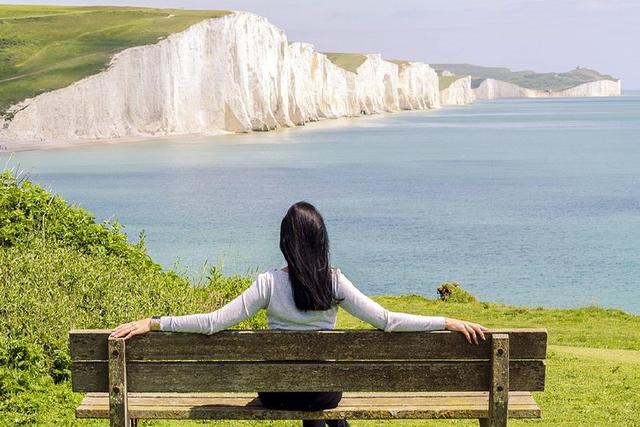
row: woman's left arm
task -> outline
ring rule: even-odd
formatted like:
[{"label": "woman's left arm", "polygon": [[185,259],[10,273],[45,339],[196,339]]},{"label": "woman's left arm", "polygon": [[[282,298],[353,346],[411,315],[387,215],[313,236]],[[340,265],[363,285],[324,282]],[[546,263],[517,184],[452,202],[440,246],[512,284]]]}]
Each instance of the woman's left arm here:
[{"label": "woman's left arm", "polygon": [[[257,280],[245,291],[229,303],[217,310],[209,313],[196,314],[181,316],[164,316],[160,318],[160,330],[170,332],[182,332],[210,334],[226,329],[256,314],[260,309],[265,308],[268,304],[270,293],[266,277],[260,276]],[[113,330],[110,337],[127,339],[134,336],[148,333],[151,329],[151,318],[147,318],[123,324]]]}]

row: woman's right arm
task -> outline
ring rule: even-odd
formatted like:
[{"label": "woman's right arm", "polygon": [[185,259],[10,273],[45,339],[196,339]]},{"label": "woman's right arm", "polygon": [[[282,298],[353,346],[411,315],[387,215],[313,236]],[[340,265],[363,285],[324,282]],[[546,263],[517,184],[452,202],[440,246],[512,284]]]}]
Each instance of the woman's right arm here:
[{"label": "woman's right arm", "polygon": [[[160,330],[170,332],[182,332],[208,334],[212,334],[230,327],[242,321],[251,317],[261,309],[267,307],[270,296],[270,287],[268,281],[264,275],[260,275],[253,284],[236,298],[221,308],[209,313],[195,314],[180,316],[164,316],[160,318]],[[151,319],[142,319],[137,321],[127,323],[120,325],[112,332],[111,336],[117,338],[127,338],[148,333],[151,328]]]},{"label": "woman's right arm", "polygon": [[438,316],[425,316],[389,311],[365,295],[350,282],[341,272],[337,269],[337,292],[336,296],[340,301],[339,305],[352,315],[368,323],[377,328],[387,332],[398,331],[423,331],[448,330],[462,333],[470,343],[478,343],[478,338],[485,339],[484,332],[488,330],[479,324]]},{"label": "woman's right arm", "polygon": [[184,332],[191,333],[212,334],[224,330],[253,316],[261,309],[267,306],[270,295],[270,291],[266,280],[260,276],[252,285],[233,300],[219,309],[209,313],[195,314],[180,316],[163,316],[160,320],[160,330],[170,332]]}]

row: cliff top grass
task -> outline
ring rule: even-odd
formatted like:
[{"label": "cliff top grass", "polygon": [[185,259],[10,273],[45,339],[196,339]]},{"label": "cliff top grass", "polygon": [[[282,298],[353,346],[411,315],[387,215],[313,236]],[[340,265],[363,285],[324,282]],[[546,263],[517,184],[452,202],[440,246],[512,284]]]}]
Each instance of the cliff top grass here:
[{"label": "cliff top grass", "polygon": [[550,73],[538,73],[530,70],[516,71],[501,67],[486,67],[469,64],[431,64],[439,72],[446,70],[455,74],[472,75],[472,87],[476,87],[485,79],[490,78],[515,84],[522,87],[537,90],[547,90],[554,91],[566,89],[581,84],[599,80],[607,80],[618,81],[613,77],[591,69],[579,67],[571,71],[560,73],[548,72]]},{"label": "cliff top grass", "polygon": [[155,43],[172,33],[179,32],[204,19],[224,16],[229,11],[209,11],[123,7],[78,7],[54,6],[0,5],[0,115],[11,105],[44,92],[64,87],[106,68],[114,54],[131,47]]},{"label": "cliff top grass", "polygon": [[359,66],[363,64],[367,59],[366,55],[359,53],[350,53],[328,52],[323,52],[323,54],[327,56],[334,64],[348,71],[356,73]]},{"label": "cliff top grass", "polygon": [[464,75],[458,75],[444,76],[439,74],[438,76],[439,86],[439,90],[441,91],[448,88],[456,81],[461,79],[465,77]]}]

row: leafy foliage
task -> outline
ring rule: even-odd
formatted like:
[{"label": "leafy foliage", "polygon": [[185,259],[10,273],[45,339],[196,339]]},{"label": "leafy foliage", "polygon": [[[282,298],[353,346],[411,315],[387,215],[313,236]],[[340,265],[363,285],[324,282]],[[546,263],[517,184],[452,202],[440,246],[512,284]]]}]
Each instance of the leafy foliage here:
[{"label": "leafy foliage", "polygon": [[474,295],[467,291],[462,288],[458,282],[447,282],[442,284],[437,290],[438,293],[441,300],[446,302],[461,303],[478,302]]},{"label": "leafy foliage", "polygon": [[23,240],[37,236],[47,241],[60,243],[69,246],[82,253],[101,255],[113,255],[129,264],[142,264],[156,269],[160,269],[146,253],[143,239],[136,245],[130,244],[122,230],[122,226],[117,222],[96,223],[94,216],[84,209],[67,204],[61,197],[51,194],[38,185],[23,179],[19,179],[9,171],[0,173],[0,245],[7,247],[12,246]]},{"label": "leafy foliage", "polygon": [[[214,267],[195,287],[187,278],[172,271],[164,271],[150,259],[143,244],[130,244],[119,225],[110,223],[96,224],[94,217],[85,210],[72,206],[35,184],[6,172],[0,175],[0,399],[0,425],[5,414],[17,423],[31,424],[38,421],[43,412],[39,406],[47,405],[46,390],[59,384],[65,384],[69,378],[70,360],[67,347],[69,329],[77,328],[108,328],[129,320],[160,314],[181,314],[212,311],[234,297],[250,284],[251,278],[238,276],[227,277]],[[264,315],[243,323],[240,327],[255,328],[265,327]]]}]

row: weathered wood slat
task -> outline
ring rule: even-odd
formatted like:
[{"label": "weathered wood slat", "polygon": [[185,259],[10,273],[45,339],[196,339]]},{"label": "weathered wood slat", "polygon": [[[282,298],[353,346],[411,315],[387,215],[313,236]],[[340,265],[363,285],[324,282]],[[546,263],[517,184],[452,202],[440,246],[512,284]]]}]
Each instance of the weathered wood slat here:
[{"label": "weathered wood slat", "polygon": [[[345,392],[342,399],[357,399],[396,398],[398,399],[427,398],[431,400],[436,399],[469,398],[487,399],[490,392]],[[181,401],[188,399],[214,399],[218,398],[229,399],[253,399],[257,397],[257,392],[199,392],[195,393],[157,392],[130,392],[128,395],[130,400],[141,399],[146,400],[158,398],[162,401],[168,402],[173,397]],[[84,394],[84,401],[90,401],[94,399],[101,402],[107,394],[103,392],[89,392]],[[531,392],[525,391],[512,391],[509,393],[510,399],[529,399],[531,396]]]},{"label": "weathered wood slat", "polygon": [[[127,364],[127,379],[129,392],[195,392],[214,391],[229,392],[266,390],[273,391],[436,391],[479,391],[490,390],[490,361],[444,362],[305,362],[283,363],[265,362],[261,363],[249,362],[132,362]],[[73,362],[72,369],[73,391],[98,392],[107,390],[108,371],[106,362]],[[545,368],[543,361],[510,361],[511,390],[539,391],[544,389]]]},{"label": "weathered wood slat", "polygon": [[[479,401],[486,401],[488,397],[487,393],[479,392],[458,392],[461,394],[447,393],[449,392],[429,395],[425,395],[425,393],[414,392],[410,394],[401,392],[387,393],[383,395],[377,395],[367,392],[345,392],[345,399],[364,399],[368,401],[373,405],[379,402],[387,403],[394,402],[401,404],[408,399],[416,400],[425,399],[429,401],[433,401],[440,400],[444,402],[451,402],[458,403],[467,402],[471,399],[476,399]],[[170,402],[169,397],[174,396],[182,402],[207,402],[213,399],[223,398],[226,401],[247,401],[257,398],[256,393],[165,393],[129,393],[129,402],[157,402],[161,404]],[[83,401],[86,402],[102,402],[104,399],[104,393],[87,393]],[[530,392],[514,392],[509,395],[516,403],[530,399]]]},{"label": "weathered wood slat", "polygon": [[[247,394],[239,399],[236,393],[227,396],[223,394],[201,395],[196,401],[193,393],[183,395],[172,393],[163,396],[155,392],[148,398],[143,394],[132,393],[129,405],[130,416],[139,418],[174,419],[317,419],[345,418],[362,419],[418,419],[441,418],[486,418],[488,414],[488,393],[467,393],[442,393],[438,395],[431,393],[414,393],[409,398],[406,393],[388,394],[377,393],[375,399],[368,393],[345,393],[342,401],[337,408],[320,412],[278,411],[266,410],[260,406],[255,394]],[[509,416],[513,418],[536,418],[540,416],[540,411],[530,393],[516,392],[510,395]],[[82,418],[108,418],[108,401],[106,394],[87,396],[77,410],[77,417]]]},{"label": "weathered wood slat", "polygon": [[[468,345],[461,334],[448,332],[415,332],[389,333],[367,330],[334,330],[319,332],[279,331],[225,331],[209,336],[194,334],[153,333],[131,339],[127,343],[128,360],[333,360],[406,360],[489,359],[491,353],[490,338],[478,345]],[[545,329],[514,329],[510,330],[494,330],[490,333],[508,333],[510,337],[510,349],[511,359],[544,359],[546,355],[547,334]],[[73,360],[79,361],[96,360],[108,360],[107,347],[108,330],[79,330],[70,332],[70,347]]]},{"label": "weathered wood slat", "polygon": [[[488,401],[486,397],[474,397],[426,398],[420,398],[414,397],[409,399],[402,397],[370,398],[366,399],[362,398],[348,398],[344,400],[342,406],[355,407],[359,405],[364,404],[369,407],[404,406],[411,405],[431,404],[442,406],[464,406],[483,405]],[[207,398],[190,398],[192,399],[181,398],[174,401],[166,398],[135,398],[129,400],[129,405],[146,406],[172,406],[170,407],[208,405],[211,401],[217,399]],[[255,396],[251,398],[224,398],[225,403],[231,405],[240,405],[245,406],[256,400]],[[104,403],[104,398],[83,399],[83,405],[88,406],[95,405],[100,406]],[[520,405],[527,405],[530,399],[524,398],[516,398],[509,404]]]},{"label": "weathered wood slat", "polygon": [[[343,397],[343,402],[347,400],[360,399],[370,402],[392,402],[396,401],[400,404],[408,399],[417,400],[425,399],[431,402],[438,400],[449,402],[468,402],[471,398],[480,401],[487,401],[489,392],[383,392],[344,392]],[[257,398],[257,393],[193,393],[151,392],[135,393],[129,393],[129,402],[148,402],[171,403],[171,397],[175,397],[179,402],[206,402],[217,399],[245,401]],[[85,394],[83,402],[103,402],[106,393],[93,392]],[[508,394],[516,402],[529,401],[531,397],[531,392],[519,391]]]}]

